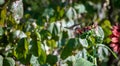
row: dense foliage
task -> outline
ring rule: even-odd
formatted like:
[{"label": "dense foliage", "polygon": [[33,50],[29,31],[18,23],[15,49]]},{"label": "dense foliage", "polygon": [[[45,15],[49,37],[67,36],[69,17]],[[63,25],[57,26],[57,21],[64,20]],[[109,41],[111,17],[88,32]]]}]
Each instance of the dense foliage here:
[{"label": "dense foliage", "polygon": [[[18,66],[22,65],[29,66],[108,66],[109,63],[114,66],[118,65],[119,66],[119,63],[115,65],[113,61],[111,61],[111,57],[112,55],[112,60],[114,59],[118,61],[119,61],[119,37],[120,36],[119,32],[118,27],[113,26],[113,29],[112,26],[114,24],[118,24],[119,21],[120,23],[120,15],[119,17],[120,9],[119,11],[120,1],[118,0],[87,0],[0,0],[0,66]],[[109,43],[112,48],[115,52],[111,51],[113,50],[109,47]],[[118,32],[113,32],[115,30]],[[116,39],[116,35],[118,35],[117,37]],[[112,35],[115,34],[114,36]]]}]

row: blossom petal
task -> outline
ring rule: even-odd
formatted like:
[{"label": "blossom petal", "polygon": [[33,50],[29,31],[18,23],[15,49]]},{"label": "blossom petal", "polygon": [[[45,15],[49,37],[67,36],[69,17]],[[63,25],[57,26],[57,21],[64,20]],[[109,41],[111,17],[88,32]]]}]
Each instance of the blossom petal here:
[{"label": "blossom petal", "polygon": [[120,34],[115,28],[112,32],[114,36],[119,37],[120,37]]},{"label": "blossom petal", "polygon": [[115,43],[111,43],[110,46],[111,47],[115,47],[117,45]]},{"label": "blossom petal", "polygon": [[111,40],[114,44],[115,43],[119,42],[119,38],[115,37],[112,37]]},{"label": "blossom petal", "polygon": [[113,26],[113,29],[119,29],[119,27],[117,26]]},{"label": "blossom petal", "polygon": [[116,51],[118,54],[118,48],[119,48],[117,44],[113,49],[115,53]]}]

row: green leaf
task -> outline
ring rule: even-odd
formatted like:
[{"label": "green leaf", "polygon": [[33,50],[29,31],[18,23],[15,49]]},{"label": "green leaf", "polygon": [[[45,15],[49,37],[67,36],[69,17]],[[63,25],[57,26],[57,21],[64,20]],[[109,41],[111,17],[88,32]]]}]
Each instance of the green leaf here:
[{"label": "green leaf", "polygon": [[22,38],[28,37],[27,36],[23,31],[17,30],[14,32],[13,33],[13,37],[14,39],[19,38],[21,39]]},{"label": "green leaf", "polygon": [[2,27],[0,27],[0,35],[1,37],[4,33],[4,29],[3,31]]},{"label": "green leaf", "polygon": [[74,8],[70,7],[67,12],[66,15],[69,20],[70,20],[76,17],[76,12]]},{"label": "green leaf", "polygon": [[5,7],[1,12],[1,17],[3,20],[7,17],[6,16],[7,11]]},{"label": "green leaf", "polygon": [[47,56],[46,55],[45,51],[42,50],[41,53],[40,57],[37,58],[39,59],[37,59],[40,64],[44,64],[46,61]]},{"label": "green leaf", "polygon": [[64,8],[62,8],[59,12],[59,16],[62,17],[63,17],[64,13]]},{"label": "green leaf", "polygon": [[48,29],[54,37],[56,35],[60,32],[60,28],[59,30],[57,24],[53,23],[51,23],[48,28]]},{"label": "green leaf", "polygon": [[72,7],[70,7],[66,14],[66,16],[69,18],[67,19],[72,19],[73,15]]},{"label": "green leaf", "polygon": [[106,28],[111,28],[111,24],[109,20],[105,20],[101,25],[104,27],[102,28],[108,27]]},{"label": "green leaf", "polygon": [[62,37],[63,39],[68,38],[68,32],[67,31],[63,31],[62,33]]},{"label": "green leaf", "polygon": [[99,48],[98,46],[98,56],[100,60],[105,60],[106,58],[106,56],[110,55],[108,53],[108,49],[100,46]]},{"label": "green leaf", "polygon": [[57,17],[51,17],[49,21],[51,22],[55,22],[56,18]]},{"label": "green leaf", "polygon": [[3,58],[0,54],[0,66],[3,66]]},{"label": "green leaf", "polygon": [[51,23],[48,28],[48,29],[52,35],[52,39],[55,39],[53,40],[58,41],[59,38],[58,35],[60,32],[60,27],[56,25],[58,24],[52,23]]},{"label": "green leaf", "polygon": [[57,35],[59,31],[58,32],[58,28],[56,24],[54,24],[52,32],[52,35]]},{"label": "green leaf", "polygon": [[92,15],[96,12],[97,12],[96,8],[94,8],[89,2],[84,5],[86,8],[86,10],[89,14],[86,16],[90,18],[94,16]]},{"label": "green leaf", "polygon": [[104,32],[100,26],[99,26],[95,28],[95,32],[97,36],[101,37],[102,41],[104,38]]},{"label": "green leaf", "polygon": [[116,59],[118,59],[117,55],[107,46],[103,44],[98,44],[95,46],[99,47],[100,46],[108,49],[113,55]]},{"label": "green leaf", "polygon": [[55,41],[56,40],[50,39],[52,40],[47,40],[47,45],[52,48],[58,47],[57,46],[57,45]]},{"label": "green leaf", "polygon": [[62,59],[66,59],[68,56],[72,55],[72,50],[74,50],[76,44],[76,40],[73,38],[72,38],[68,40],[66,45],[62,51],[61,56]]},{"label": "green leaf", "polygon": [[80,43],[82,46],[87,48],[88,47],[88,43],[86,39],[83,39],[79,38]]},{"label": "green leaf", "polygon": [[83,58],[79,58],[79,60],[78,58],[73,66],[94,66],[94,64]]},{"label": "green leaf", "polygon": [[73,20],[69,20],[66,24],[66,28],[67,26],[68,28],[74,25],[74,21]]},{"label": "green leaf", "polygon": [[26,57],[28,53],[28,44],[29,46],[27,39],[26,38],[22,38],[18,43],[16,50],[15,49],[15,54],[14,54],[18,59],[22,58],[26,58]]},{"label": "green leaf", "polygon": [[51,33],[47,30],[41,30],[40,35],[41,35],[41,39],[42,41],[48,39],[52,37]]},{"label": "green leaf", "polygon": [[22,57],[24,58],[17,59],[21,62],[19,63],[25,64],[25,65],[30,63],[30,60],[32,55],[31,54],[27,54],[26,58]]},{"label": "green leaf", "polygon": [[82,50],[78,52],[75,56],[77,58],[82,58],[87,59],[87,51],[84,47]]},{"label": "green leaf", "polygon": [[35,32],[38,39],[37,40],[41,41],[41,36],[37,31]]},{"label": "green leaf", "polygon": [[40,65],[37,59],[39,58],[37,57],[33,55],[32,55],[30,60],[30,64],[33,66],[40,66]]},{"label": "green leaf", "polygon": [[5,2],[5,0],[0,0],[0,5],[4,4]]},{"label": "green leaf", "polygon": [[86,10],[84,5],[83,4],[79,4],[77,5],[73,8],[77,9],[79,14],[84,13],[86,13]]},{"label": "green leaf", "polygon": [[23,11],[24,13],[23,8],[23,4],[22,0],[20,0],[16,2],[16,1],[13,2],[11,8],[12,13],[15,20],[18,25],[20,21],[20,20],[23,16]]},{"label": "green leaf", "polygon": [[58,59],[57,60],[57,56],[51,54],[47,56],[47,63],[48,63],[52,66],[56,63]]},{"label": "green leaf", "polygon": [[33,40],[30,42],[31,46],[30,51],[33,55],[38,56],[42,55],[41,54],[41,42],[38,40]]},{"label": "green leaf", "polygon": [[1,17],[0,22],[0,26],[4,26],[4,21],[5,23],[6,17],[7,9],[5,8],[0,11],[1,12],[0,15],[0,19]]},{"label": "green leaf", "polygon": [[15,66],[15,62],[13,58],[8,57],[4,59],[3,62],[3,66]]},{"label": "green leaf", "polygon": [[48,27],[49,32],[52,33],[53,29],[55,23],[51,23]]},{"label": "green leaf", "polygon": [[43,14],[41,15],[45,17],[48,16],[53,16],[54,14],[54,9],[52,8],[46,8]]},{"label": "green leaf", "polygon": [[75,56],[71,55],[73,56],[69,56],[69,57],[65,59],[65,61],[68,65],[69,66],[73,66],[73,64],[76,60]]},{"label": "green leaf", "polygon": [[105,35],[105,37],[110,36],[112,34],[111,27],[112,27],[110,21],[109,20],[105,20],[101,25],[102,29],[103,28]]}]

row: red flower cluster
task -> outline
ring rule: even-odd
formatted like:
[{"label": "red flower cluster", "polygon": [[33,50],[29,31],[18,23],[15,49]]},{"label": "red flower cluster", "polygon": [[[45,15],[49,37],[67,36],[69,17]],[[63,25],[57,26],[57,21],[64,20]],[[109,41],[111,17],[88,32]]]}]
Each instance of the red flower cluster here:
[{"label": "red flower cluster", "polygon": [[120,25],[116,24],[116,25],[112,27],[112,35],[110,36],[111,40],[110,48],[111,47],[112,47],[114,52],[119,53],[120,53]]}]

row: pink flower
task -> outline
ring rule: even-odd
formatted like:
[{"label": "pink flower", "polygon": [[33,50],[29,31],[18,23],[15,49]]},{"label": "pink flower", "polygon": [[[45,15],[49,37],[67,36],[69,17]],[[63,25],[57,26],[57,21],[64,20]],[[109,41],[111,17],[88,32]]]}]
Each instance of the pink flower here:
[{"label": "pink flower", "polygon": [[117,45],[115,43],[111,43],[110,46],[111,47],[115,47]]},{"label": "pink flower", "polygon": [[119,47],[116,45],[113,49],[114,51],[118,53],[119,52],[118,49]]},{"label": "pink flower", "polygon": [[116,30],[118,29],[113,29],[112,32],[114,36],[119,37],[120,35],[120,33]]},{"label": "pink flower", "polygon": [[112,43],[116,43],[119,42],[119,38],[115,37],[112,37],[111,39]]},{"label": "pink flower", "polygon": [[110,46],[113,50],[115,52],[120,54],[120,25],[118,24],[117,24],[113,26],[112,29],[112,35],[110,36],[111,40],[111,42]]}]

